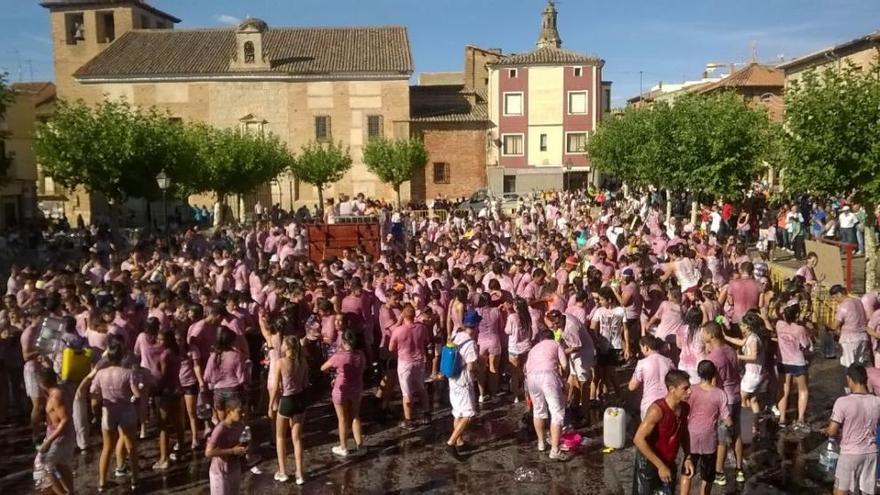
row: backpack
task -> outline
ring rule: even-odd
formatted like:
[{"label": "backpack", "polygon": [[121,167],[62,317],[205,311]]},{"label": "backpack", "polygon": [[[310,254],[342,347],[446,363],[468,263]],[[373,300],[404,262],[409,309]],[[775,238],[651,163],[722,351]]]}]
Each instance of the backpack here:
[{"label": "backpack", "polygon": [[[459,377],[463,368],[463,360],[459,351],[461,346],[455,344],[450,340],[441,350],[439,371],[442,375],[450,379],[455,379]],[[470,342],[470,338],[461,344],[464,344]]]}]

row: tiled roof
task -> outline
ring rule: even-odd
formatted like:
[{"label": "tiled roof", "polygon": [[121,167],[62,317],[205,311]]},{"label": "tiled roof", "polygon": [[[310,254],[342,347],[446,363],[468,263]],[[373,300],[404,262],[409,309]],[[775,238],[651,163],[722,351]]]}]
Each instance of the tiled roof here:
[{"label": "tiled roof", "polygon": [[839,57],[841,53],[866,47],[880,43],[880,31],[875,31],[868,34],[839,44],[834,46],[825,48],[797,58],[779,65],[778,68],[785,70],[792,69],[819,61],[820,62],[826,61],[828,56]]},{"label": "tiled roof", "polygon": [[[413,69],[407,30],[402,27],[344,27],[340,28],[279,28],[267,30],[263,35],[263,48],[271,67],[269,73],[298,75],[355,74],[365,73],[409,75]],[[136,30],[124,34],[101,53],[76,71],[75,77],[83,79],[179,76],[211,76],[241,74],[241,71],[230,71],[230,63],[235,51],[235,28],[219,29],[173,30]]]},{"label": "tiled roof", "polygon": [[18,82],[10,84],[9,88],[13,91],[32,94],[37,94],[51,86],[55,86],[52,82],[46,81],[33,81],[31,82]]},{"label": "tiled roof", "polygon": [[599,57],[583,54],[560,48],[552,47],[543,47],[527,53],[521,54],[513,54],[502,58],[496,62],[488,64],[492,66],[525,65],[571,64],[577,63],[584,64],[602,65],[604,63]]},{"label": "tiled roof", "polygon": [[489,122],[489,117],[485,99],[482,92],[468,90],[462,85],[438,85],[434,86],[410,86],[410,100],[411,122]]},{"label": "tiled roof", "polygon": [[724,88],[757,87],[780,87],[784,86],[784,71],[772,66],[764,65],[753,62],[739,70],[717,82],[711,84],[701,88],[698,92],[705,93],[719,89]]},{"label": "tiled roof", "polygon": [[136,5],[140,8],[178,24],[181,20],[174,16],[156,8],[148,4],[142,0],[43,0],[39,4],[45,8],[54,8],[77,7],[82,8],[95,6],[100,7],[128,5]]}]

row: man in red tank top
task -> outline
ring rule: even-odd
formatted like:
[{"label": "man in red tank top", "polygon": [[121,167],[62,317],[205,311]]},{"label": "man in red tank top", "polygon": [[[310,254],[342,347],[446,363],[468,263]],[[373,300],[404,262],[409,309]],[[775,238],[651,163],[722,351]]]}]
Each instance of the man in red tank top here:
[{"label": "man in red tank top", "polygon": [[680,446],[685,454],[682,475],[689,478],[693,476],[694,470],[689,451],[690,445],[687,426],[687,419],[689,411],[687,400],[690,395],[689,374],[680,370],[669,370],[665,379],[667,394],[665,398],[659,399],[650,405],[635,435],[634,441],[637,451],[634,466],[633,493],[640,495],[654,494],[658,492],[672,494],[676,492],[675,486],[676,458]]}]

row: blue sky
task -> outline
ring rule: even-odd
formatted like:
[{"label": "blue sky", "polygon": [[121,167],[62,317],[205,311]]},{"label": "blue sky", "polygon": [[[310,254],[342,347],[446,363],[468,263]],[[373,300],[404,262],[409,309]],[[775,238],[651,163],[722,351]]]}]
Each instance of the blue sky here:
[{"label": "blue sky", "polygon": [[[659,81],[672,82],[698,78],[707,62],[748,62],[754,41],[760,61],[773,61],[782,56],[788,59],[880,29],[880,0],[663,0],[651,2],[640,0],[561,0],[559,26],[564,48],[596,54],[606,60],[604,79],[613,81],[614,106],[622,105],[626,98],[639,94],[639,71],[643,73],[644,89]],[[183,19],[178,28],[220,26],[248,16],[264,18],[270,26],[369,25],[394,24],[408,27],[417,72],[461,70],[464,44],[503,48],[506,53],[533,50],[545,0],[152,0],[150,3]],[[10,80],[53,79],[52,58],[47,11],[38,6],[38,0],[0,0],[0,71],[8,71]]]}]

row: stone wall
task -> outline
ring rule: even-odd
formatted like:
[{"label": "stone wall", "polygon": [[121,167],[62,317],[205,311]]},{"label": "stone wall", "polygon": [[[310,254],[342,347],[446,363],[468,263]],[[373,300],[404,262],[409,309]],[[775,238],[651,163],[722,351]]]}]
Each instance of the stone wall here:
[{"label": "stone wall", "polygon": [[[467,124],[419,124],[413,123],[413,134],[422,138],[429,156],[428,163],[423,171],[415,177],[412,184],[413,199],[430,200],[442,195],[450,198],[467,197],[477,190],[487,188],[486,163],[487,129],[483,123]],[[447,183],[434,183],[434,167],[435,163],[448,163],[449,177]]]}]

